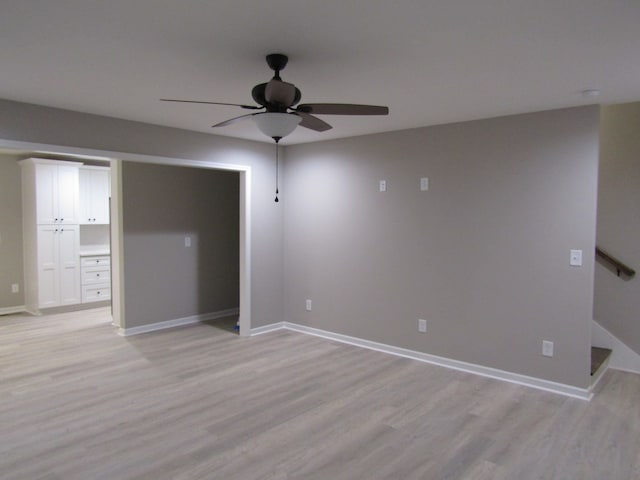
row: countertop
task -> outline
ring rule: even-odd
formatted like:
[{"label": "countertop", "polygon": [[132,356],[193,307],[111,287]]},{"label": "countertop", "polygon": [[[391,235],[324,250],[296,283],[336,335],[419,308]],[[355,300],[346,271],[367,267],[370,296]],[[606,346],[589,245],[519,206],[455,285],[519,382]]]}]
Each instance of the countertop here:
[{"label": "countertop", "polygon": [[81,257],[88,256],[110,255],[110,250],[109,246],[103,246],[98,245],[94,246],[87,246],[81,247],[79,253]]}]

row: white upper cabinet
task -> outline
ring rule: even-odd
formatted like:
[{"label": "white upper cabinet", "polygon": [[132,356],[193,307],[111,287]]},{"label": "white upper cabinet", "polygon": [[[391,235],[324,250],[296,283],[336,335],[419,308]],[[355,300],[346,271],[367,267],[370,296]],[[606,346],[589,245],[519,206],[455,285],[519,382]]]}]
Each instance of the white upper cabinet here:
[{"label": "white upper cabinet", "polygon": [[52,162],[44,160],[42,161],[34,160],[37,222],[39,224],[79,224],[79,189],[78,185],[79,179],[79,167],[72,165],[57,165]]},{"label": "white upper cabinet", "polygon": [[35,180],[37,224],[55,224],[59,219],[58,210],[57,189],[57,166],[46,164],[35,166]]},{"label": "white upper cabinet", "polygon": [[109,167],[82,167],[79,172],[80,206],[80,224],[109,224],[110,171]]},{"label": "white upper cabinet", "polygon": [[79,171],[77,167],[73,166],[58,166],[58,190],[57,194],[58,204],[58,212],[61,224],[79,224]]}]

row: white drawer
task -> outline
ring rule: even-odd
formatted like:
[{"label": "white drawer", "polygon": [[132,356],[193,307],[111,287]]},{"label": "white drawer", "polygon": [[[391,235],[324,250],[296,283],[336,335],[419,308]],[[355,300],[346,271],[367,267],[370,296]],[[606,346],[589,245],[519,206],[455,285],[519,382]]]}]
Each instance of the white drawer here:
[{"label": "white drawer", "polygon": [[83,267],[81,270],[81,284],[84,285],[102,284],[110,282],[110,269],[103,267]]},{"label": "white drawer", "polygon": [[90,266],[110,266],[110,256],[91,256],[81,257],[81,267]]},{"label": "white drawer", "polygon": [[82,286],[82,303],[95,302],[99,301],[108,300],[111,298],[111,290],[109,284],[105,284],[101,285],[88,285]]}]

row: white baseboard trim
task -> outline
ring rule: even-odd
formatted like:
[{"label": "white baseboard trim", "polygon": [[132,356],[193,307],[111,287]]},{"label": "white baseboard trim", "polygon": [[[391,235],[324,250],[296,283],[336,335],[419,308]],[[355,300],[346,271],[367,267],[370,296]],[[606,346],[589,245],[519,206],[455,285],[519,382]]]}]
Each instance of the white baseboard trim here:
[{"label": "white baseboard trim", "polygon": [[484,366],[437,356],[345,335],[287,322],[280,322],[251,330],[251,336],[283,329],[315,336],[347,344],[382,352],[452,369],[508,382],[583,400],[589,401],[594,396],[590,389],[577,387]]},{"label": "white baseboard trim", "polygon": [[608,368],[633,373],[640,374],[640,355],[631,349],[618,338],[594,320],[592,324],[592,345],[599,347],[608,348],[612,350],[609,362]]},{"label": "white baseboard trim", "polygon": [[22,313],[27,311],[25,305],[20,305],[22,306],[17,306],[0,308],[0,316],[13,314]]},{"label": "white baseboard trim", "polygon": [[187,325],[216,319],[239,314],[239,308],[234,308],[215,312],[213,312],[175,319],[144,325],[128,328],[118,328],[117,334],[121,336],[130,336]]},{"label": "white baseboard trim", "polygon": [[280,322],[272,324],[254,328],[250,329],[250,336],[255,336],[280,330],[285,328],[285,322]]}]

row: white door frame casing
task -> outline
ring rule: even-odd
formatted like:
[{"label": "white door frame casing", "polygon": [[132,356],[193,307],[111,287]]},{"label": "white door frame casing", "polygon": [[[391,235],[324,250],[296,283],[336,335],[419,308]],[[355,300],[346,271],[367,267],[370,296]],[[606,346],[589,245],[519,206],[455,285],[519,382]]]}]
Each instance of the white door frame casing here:
[{"label": "white door frame casing", "polygon": [[251,331],[251,167],[247,165],[229,164],[203,160],[203,161],[92,149],[7,140],[0,138],[0,148],[10,150],[36,152],[42,154],[64,155],[70,157],[76,156],[80,158],[109,161],[112,169],[111,203],[112,207],[111,224],[112,283],[113,324],[121,329],[126,329],[126,314],[124,306],[124,286],[123,267],[124,263],[122,213],[122,161],[128,161],[152,164],[222,170],[239,172],[240,181],[239,220],[240,229],[239,234],[239,265],[240,269],[239,288],[240,307],[239,328],[241,336],[249,336]]}]

